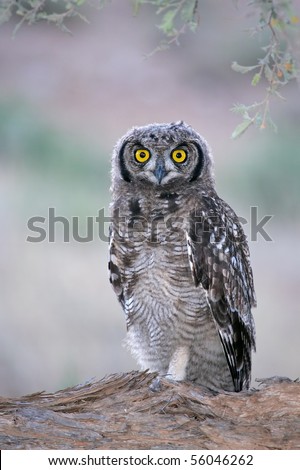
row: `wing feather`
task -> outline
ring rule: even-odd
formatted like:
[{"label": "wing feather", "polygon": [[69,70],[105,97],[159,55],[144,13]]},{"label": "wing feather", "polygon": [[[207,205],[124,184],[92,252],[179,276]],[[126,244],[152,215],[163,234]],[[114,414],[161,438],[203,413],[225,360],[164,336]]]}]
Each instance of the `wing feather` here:
[{"label": "wing feather", "polygon": [[121,273],[118,264],[118,253],[115,242],[115,234],[112,226],[110,226],[109,235],[109,260],[108,264],[109,274],[109,278],[113,288],[118,298],[118,299],[124,309],[124,292]]},{"label": "wing feather", "polygon": [[251,350],[255,348],[255,332],[251,309],[256,303],[252,271],[249,260],[249,250],[245,235],[237,217],[233,210],[215,194],[202,196],[201,203],[194,213],[190,214],[190,224],[186,235],[189,259],[192,274],[196,287],[200,284],[206,290],[209,307],[217,328],[231,374],[236,392],[249,387],[251,372]]}]

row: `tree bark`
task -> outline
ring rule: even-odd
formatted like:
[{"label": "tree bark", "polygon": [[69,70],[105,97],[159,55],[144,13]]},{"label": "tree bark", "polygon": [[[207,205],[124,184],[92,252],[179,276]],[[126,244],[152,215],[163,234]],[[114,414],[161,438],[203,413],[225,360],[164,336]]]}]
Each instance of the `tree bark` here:
[{"label": "tree bark", "polygon": [[22,397],[18,399],[0,398],[0,449],[210,449],[300,449],[300,382],[287,379],[273,378],[265,380],[259,390],[253,389],[247,392],[233,393],[215,393],[195,384],[185,382],[175,383],[165,379],[155,379],[156,374],[135,371],[124,374],[116,374],[98,381],[62,390],[52,394],[43,392]]}]

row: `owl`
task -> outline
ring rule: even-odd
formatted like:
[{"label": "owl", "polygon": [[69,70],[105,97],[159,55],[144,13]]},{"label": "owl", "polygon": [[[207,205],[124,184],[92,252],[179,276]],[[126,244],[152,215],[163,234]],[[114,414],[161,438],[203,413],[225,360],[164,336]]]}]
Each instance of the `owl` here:
[{"label": "owl", "polygon": [[110,208],[110,281],[125,313],[127,329],[126,343],[142,368],[157,372],[161,375],[177,381],[186,380],[193,381],[214,390],[239,391],[249,388],[251,372],[251,354],[255,347],[255,328],[251,310],[256,304],[252,273],[246,238],[237,216],[230,206],[219,197],[215,189],[212,154],[206,140],[183,121],[174,123],[156,124],[133,128],[117,143],[112,156],[112,200]]}]

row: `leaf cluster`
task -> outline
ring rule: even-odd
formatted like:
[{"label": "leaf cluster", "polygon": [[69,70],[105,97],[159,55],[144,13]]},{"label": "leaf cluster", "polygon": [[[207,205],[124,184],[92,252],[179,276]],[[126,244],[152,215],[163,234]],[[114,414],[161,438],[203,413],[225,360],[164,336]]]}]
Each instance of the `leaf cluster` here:
[{"label": "leaf cluster", "polygon": [[[242,121],[234,130],[232,137],[236,138],[243,134],[252,125],[260,129],[272,128],[275,132],[277,128],[271,116],[270,103],[275,98],[283,99],[281,89],[289,83],[292,79],[299,78],[299,70],[296,57],[296,50],[299,46],[300,40],[300,19],[295,12],[292,0],[248,0],[248,7],[256,16],[256,22],[249,32],[251,37],[259,35],[264,42],[261,48],[263,54],[257,60],[257,64],[241,65],[234,61],[231,66],[234,71],[244,74],[251,73],[251,85],[254,87],[263,82],[266,82],[265,95],[263,99],[250,105],[240,104],[235,105],[231,110],[242,116]],[[15,31],[24,23],[30,24],[40,21],[45,21],[55,24],[65,31],[69,31],[66,25],[66,20],[75,16],[87,21],[80,11],[82,6],[92,0],[0,0],[0,24],[10,19],[13,14],[19,18]],[[195,31],[199,23],[199,9],[201,4],[200,0],[130,0],[133,5],[134,14],[138,14],[142,6],[149,5],[153,7],[158,19],[158,28],[163,33],[164,39],[150,55],[160,50],[168,48],[174,43],[178,45],[180,36],[188,30]],[[100,7],[110,0],[94,0],[96,7]],[[232,0],[237,8],[240,0]]]},{"label": "leaf cluster", "polygon": [[160,20],[158,27],[164,34],[165,38],[159,46],[153,52],[167,48],[174,43],[179,44],[179,37],[188,29],[193,32],[195,32],[199,23],[198,16],[198,9],[199,5],[198,0],[134,0],[134,11],[136,15],[138,13],[142,5],[150,4],[156,9],[156,13]]},{"label": "leaf cluster", "polygon": [[241,104],[236,105],[231,109],[236,113],[242,115],[242,121],[235,129],[232,134],[232,138],[236,138],[243,134],[252,124],[262,130],[268,128],[270,128],[276,131],[277,127],[271,116],[270,107],[271,100],[274,98],[284,99],[281,93],[281,89],[293,79],[299,78],[299,70],[296,58],[296,42],[295,38],[299,31],[300,18],[294,13],[292,1],[288,0],[283,1],[269,0],[253,0],[248,4],[258,12],[258,20],[256,25],[249,31],[252,36],[259,35],[263,35],[267,37],[264,46],[260,47],[263,53],[261,57],[257,59],[257,64],[247,66],[238,64],[237,62],[232,62],[232,69],[237,72],[242,74],[249,73],[252,75],[251,82],[251,86],[257,86],[263,79],[266,83],[266,89],[264,98],[260,101],[249,105]]},{"label": "leaf cluster", "polygon": [[76,16],[87,22],[87,20],[78,9],[87,1],[85,0],[1,0],[0,5],[0,24],[9,21],[13,15],[17,18],[17,23],[14,31],[14,35],[25,22],[30,25],[40,21],[45,21],[53,24],[57,26],[65,32],[70,32],[66,25],[66,19]]}]

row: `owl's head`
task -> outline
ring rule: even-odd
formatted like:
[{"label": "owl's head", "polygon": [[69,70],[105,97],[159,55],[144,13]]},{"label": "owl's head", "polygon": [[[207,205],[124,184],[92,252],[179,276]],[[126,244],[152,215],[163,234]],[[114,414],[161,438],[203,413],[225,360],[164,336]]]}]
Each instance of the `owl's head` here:
[{"label": "owl's head", "polygon": [[133,127],[116,145],[113,156],[113,182],[122,180],[127,183],[135,183],[139,182],[160,188],[173,187],[178,187],[182,185],[208,183],[213,184],[212,157],[208,145],[204,139],[188,125],[182,121],[174,123],[164,124],[152,124],[142,127]]}]

